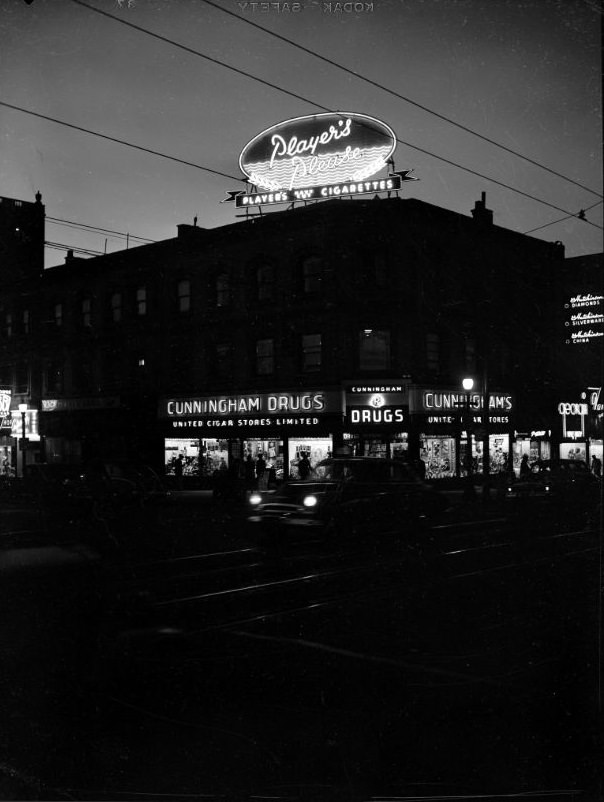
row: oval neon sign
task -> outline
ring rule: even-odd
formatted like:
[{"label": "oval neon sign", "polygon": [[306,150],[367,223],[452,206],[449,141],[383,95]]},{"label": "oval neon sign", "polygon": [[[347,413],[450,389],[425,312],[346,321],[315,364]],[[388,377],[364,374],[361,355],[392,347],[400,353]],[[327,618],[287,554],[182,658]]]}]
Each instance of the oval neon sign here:
[{"label": "oval neon sign", "polygon": [[254,186],[276,191],[363,180],[381,171],[396,148],[396,136],[388,125],[370,116],[351,112],[330,112],[291,119],[270,127],[253,138],[244,148],[239,158],[240,168]]}]

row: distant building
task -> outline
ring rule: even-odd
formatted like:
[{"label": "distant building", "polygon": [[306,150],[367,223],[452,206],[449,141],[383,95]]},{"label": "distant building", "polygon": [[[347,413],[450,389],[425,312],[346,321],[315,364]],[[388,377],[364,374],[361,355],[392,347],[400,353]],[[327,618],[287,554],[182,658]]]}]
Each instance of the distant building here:
[{"label": "distant building", "polygon": [[[41,272],[33,255],[27,266],[17,255],[1,294],[0,387],[10,388],[12,411],[23,401],[39,423],[40,447],[27,458],[83,462],[95,456],[134,458],[170,472],[177,455],[184,456],[185,474],[206,475],[261,452],[280,476],[295,473],[300,453],[308,453],[312,463],[335,450],[425,460],[428,478],[462,473],[470,432],[476,468],[480,469],[487,440],[492,471],[510,467],[519,434],[541,433],[536,448],[541,457],[557,447],[555,427],[559,376],[555,344],[558,320],[557,278],[565,264],[562,244],[545,242],[495,226],[483,194],[469,217],[413,199],[334,200],[261,216],[214,229],[180,224],[176,238],[90,259],[67,257],[65,264]],[[461,379],[470,374],[476,381],[470,396],[461,391]],[[8,450],[15,447],[14,431],[0,440]],[[489,416],[482,414],[488,397]]]}]

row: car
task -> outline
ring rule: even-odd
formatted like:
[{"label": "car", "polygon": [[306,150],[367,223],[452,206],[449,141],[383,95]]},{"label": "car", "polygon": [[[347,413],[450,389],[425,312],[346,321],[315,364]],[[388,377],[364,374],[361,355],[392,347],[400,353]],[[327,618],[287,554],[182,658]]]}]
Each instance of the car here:
[{"label": "car", "polygon": [[538,460],[531,464],[529,473],[526,477],[515,479],[508,484],[506,495],[509,498],[553,498],[567,503],[596,501],[600,490],[600,482],[590,471],[586,461],[580,460],[558,459],[560,460]]},{"label": "car", "polygon": [[248,533],[257,543],[277,546],[285,542],[341,540],[352,538],[359,542],[368,538],[373,542],[395,539],[403,534],[419,530],[449,506],[446,497],[421,480],[405,462],[380,458],[360,457],[332,457],[318,463],[308,479],[288,481],[275,491],[264,493],[252,493],[248,499],[252,509],[247,518]]}]

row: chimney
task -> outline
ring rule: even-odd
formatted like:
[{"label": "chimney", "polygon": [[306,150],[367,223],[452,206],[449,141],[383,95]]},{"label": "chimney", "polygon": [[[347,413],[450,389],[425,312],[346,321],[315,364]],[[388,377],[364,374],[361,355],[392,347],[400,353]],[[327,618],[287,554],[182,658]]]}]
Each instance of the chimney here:
[{"label": "chimney", "polygon": [[475,206],[471,213],[474,219],[478,224],[485,225],[493,225],[493,211],[486,208],[486,192],[481,192],[481,200],[475,202]]}]

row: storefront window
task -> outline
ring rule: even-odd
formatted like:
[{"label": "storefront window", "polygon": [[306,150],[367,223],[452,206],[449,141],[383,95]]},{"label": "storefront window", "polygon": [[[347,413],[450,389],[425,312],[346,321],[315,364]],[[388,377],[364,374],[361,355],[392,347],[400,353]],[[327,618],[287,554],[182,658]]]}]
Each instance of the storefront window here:
[{"label": "storefront window", "polygon": [[318,463],[327,458],[332,456],[333,452],[333,440],[331,436],[324,438],[290,438],[288,444],[289,466],[289,478],[296,479],[300,478],[298,471],[298,465],[304,454],[309,459],[311,468],[311,475],[313,470]]},{"label": "storefront window", "polygon": [[259,455],[262,456],[266,464],[267,472],[274,468],[276,480],[282,480],[287,477],[284,476],[284,449],[283,440],[267,440],[254,438],[243,441],[243,460],[245,464],[249,455],[254,466]]},{"label": "storefront window", "polygon": [[420,437],[420,458],[426,465],[426,479],[435,479],[451,477],[455,477],[456,459],[456,450],[455,439],[451,437],[422,435]]},{"label": "storefront window", "polygon": [[586,461],[586,442],[572,442],[560,443],[560,459],[577,460],[581,460]]},{"label": "storefront window", "polygon": [[181,455],[183,459],[183,476],[211,477],[216,471],[228,469],[228,444],[226,440],[212,439],[166,438],[164,446],[165,470],[167,475],[174,475],[176,461]]}]

